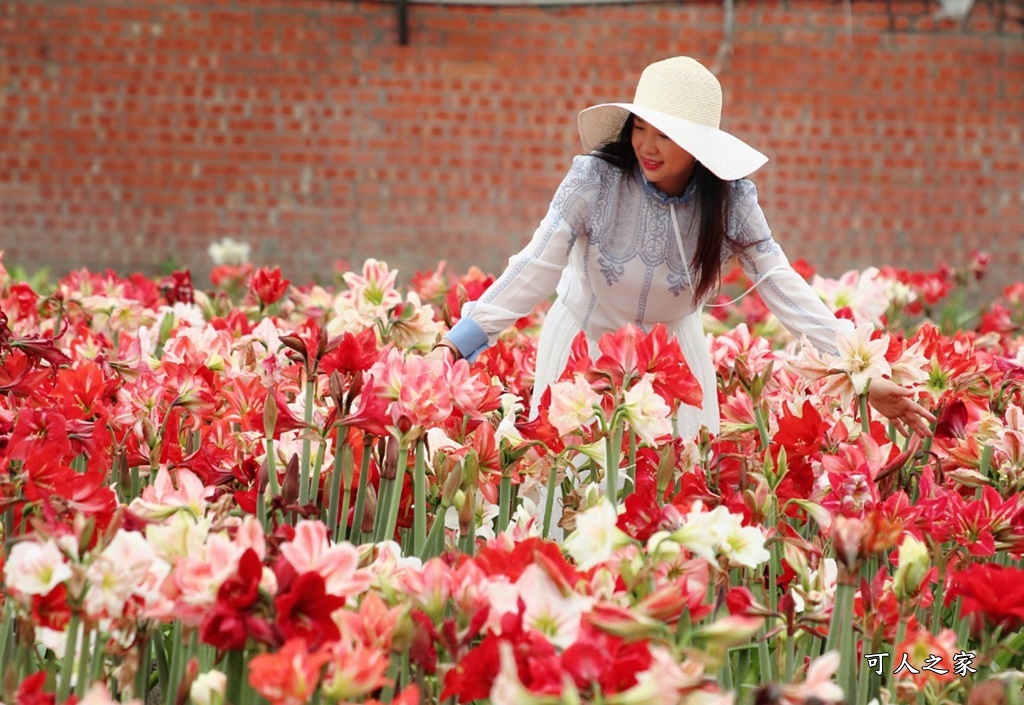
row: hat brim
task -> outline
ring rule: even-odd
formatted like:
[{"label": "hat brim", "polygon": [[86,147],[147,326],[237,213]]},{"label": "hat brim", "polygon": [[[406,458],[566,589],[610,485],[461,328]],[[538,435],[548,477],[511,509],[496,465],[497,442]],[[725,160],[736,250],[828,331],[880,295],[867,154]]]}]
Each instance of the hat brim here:
[{"label": "hat brim", "polygon": [[720,129],[697,124],[647,107],[628,103],[609,103],[590,107],[580,112],[578,116],[578,127],[584,150],[589,153],[607,143],[616,141],[630,113],[639,117],[656,128],[721,179],[730,181],[746,177],[768,162],[768,157],[734,136]]}]

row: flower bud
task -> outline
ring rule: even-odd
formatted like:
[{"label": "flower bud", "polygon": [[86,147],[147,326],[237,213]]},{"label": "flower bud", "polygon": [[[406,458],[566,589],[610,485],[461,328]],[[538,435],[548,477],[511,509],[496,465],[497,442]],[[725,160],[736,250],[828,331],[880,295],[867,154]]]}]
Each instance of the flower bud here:
[{"label": "flower bud", "polygon": [[857,573],[861,560],[861,543],[864,530],[863,522],[859,519],[839,516],[835,519],[832,532],[833,547],[838,565],[849,574]]},{"label": "flower bud", "polygon": [[275,396],[272,391],[267,394],[265,402],[263,416],[265,436],[269,439],[274,437],[274,432],[277,425],[279,411]]},{"label": "flower bud", "polygon": [[223,705],[225,696],[227,679],[223,672],[216,670],[211,670],[200,675],[193,681],[189,692],[191,701],[195,705]]},{"label": "flower bud", "polygon": [[898,599],[903,599],[915,595],[918,591],[924,578],[931,566],[930,556],[927,545],[908,533],[898,548],[898,566],[893,579],[893,588]]},{"label": "flower bud", "polygon": [[293,453],[287,465],[282,484],[282,495],[286,506],[294,505],[298,500],[300,490],[299,461],[299,457],[297,453]]},{"label": "flower bud", "polygon": [[733,615],[719,619],[714,622],[695,631],[693,635],[720,646],[731,647],[749,643],[764,623],[764,619],[760,618]]}]

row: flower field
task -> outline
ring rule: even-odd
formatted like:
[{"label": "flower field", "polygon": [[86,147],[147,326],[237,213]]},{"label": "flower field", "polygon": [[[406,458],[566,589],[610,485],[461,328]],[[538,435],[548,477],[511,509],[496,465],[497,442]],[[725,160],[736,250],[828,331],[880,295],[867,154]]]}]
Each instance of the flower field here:
[{"label": "flower field", "polygon": [[[534,355],[543,309],[522,320],[473,364],[429,353],[435,342],[493,279],[481,272],[424,271],[399,288],[395,271],[373,260],[327,284],[292,284],[277,270],[221,263],[204,290],[183,270],[161,279],[83,271],[32,286],[0,265],[0,702],[9,705],[140,703],[196,704],[425,703],[672,705],[871,703],[1011,703],[1024,701],[1024,498],[1024,282],[974,311],[966,307],[987,260],[978,254],[964,268],[919,272],[873,268],[827,280],[796,264],[829,305],[857,325],[829,357],[788,336],[754,295],[705,315],[722,416],[720,433],[676,439],[671,418],[680,404],[703,404],[701,389],[666,331],[628,328],[602,338],[593,353],[580,337],[562,376],[529,419]],[[913,389],[938,418],[931,437],[905,436],[865,404],[870,381],[884,376]],[[735,272],[723,282],[722,302],[748,284]]]}]

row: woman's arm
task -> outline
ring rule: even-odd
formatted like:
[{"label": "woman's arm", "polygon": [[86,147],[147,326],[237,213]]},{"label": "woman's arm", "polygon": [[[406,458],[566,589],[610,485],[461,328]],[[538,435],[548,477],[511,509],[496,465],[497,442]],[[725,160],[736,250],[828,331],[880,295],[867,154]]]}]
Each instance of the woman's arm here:
[{"label": "woman's arm", "polygon": [[[748,181],[749,187],[740,186],[744,197],[751,201],[746,210],[746,217],[739,231],[741,241],[753,243],[737,255],[746,274],[754,282],[758,282],[757,290],[770,310],[790,332],[797,336],[806,335],[809,341],[821,352],[836,352],[835,338],[838,332],[851,332],[854,328],[854,322],[836,318],[809,284],[793,270],[780,246],[773,240],[763,213],[756,199],[756,188]],[[914,400],[912,391],[886,379],[872,380],[868,393],[868,401],[876,410],[895,424],[905,436],[908,428],[922,435],[931,436],[929,425],[936,420],[933,414]]]},{"label": "woman's arm", "polygon": [[592,157],[576,157],[571,169],[556,192],[549,210],[526,247],[509,259],[507,268],[477,301],[465,303],[461,312],[461,318],[441,343],[463,357],[472,360],[482,351],[495,343],[498,336],[518,319],[527,315],[554,292],[568,261],[569,254],[577,237],[585,232],[590,205],[600,185],[600,172]]}]

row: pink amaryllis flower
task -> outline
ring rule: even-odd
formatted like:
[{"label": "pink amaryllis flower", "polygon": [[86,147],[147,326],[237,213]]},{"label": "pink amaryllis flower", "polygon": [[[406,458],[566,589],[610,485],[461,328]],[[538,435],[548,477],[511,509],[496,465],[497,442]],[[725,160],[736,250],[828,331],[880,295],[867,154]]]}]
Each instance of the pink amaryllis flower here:
[{"label": "pink amaryllis flower", "polygon": [[324,694],[331,702],[350,702],[370,694],[388,683],[386,676],[389,663],[389,652],[368,645],[351,635],[344,635],[323,652],[328,658],[322,686]]},{"label": "pink amaryllis flower", "polygon": [[621,409],[630,428],[646,443],[654,444],[659,437],[671,436],[672,430],[671,409],[664,399],[655,390],[653,385],[654,375],[646,373],[623,394]]},{"label": "pink amaryllis flower", "polygon": [[550,387],[550,406],[548,412],[548,421],[563,436],[588,428],[597,418],[595,407],[600,407],[601,397],[582,374],[578,374],[571,380],[558,382]]},{"label": "pink amaryllis flower", "polygon": [[200,517],[204,515],[207,502],[214,494],[214,488],[205,486],[196,474],[186,468],[160,468],[153,483],[145,488],[140,496],[130,504],[131,511],[140,517],[156,520],[162,519],[182,510],[189,512],[193,517]]},{"label": "pink amaryllis flower", "polygon": [[777,702],[781,705],[804,705],[809,702],[830,703],[844,703],[844,690],[832,680],[839,667],[840,659],[838,651],[831,651],[809,663],[806,676],[802,683],[780,684],[773,686],[778,692],[780,697]]},{"label": "pink amaryllis flower", "polygon": [[348,597],[360,594],[369,588],[372,579],[369,573],[359,569],[360,560],[358,551],[352,544],[344,543],[330,544],[327,535],[327,527],[321,521],[303,520],[296,525],[293,539],[280,545],[281,555],[300,573],[312,571],[318,573],[324,580],[327,592],[336,596]]}]

